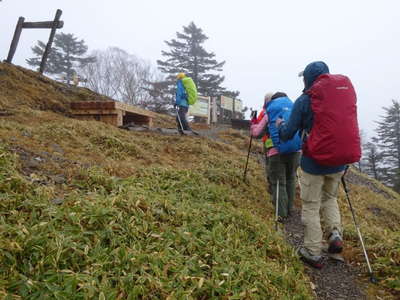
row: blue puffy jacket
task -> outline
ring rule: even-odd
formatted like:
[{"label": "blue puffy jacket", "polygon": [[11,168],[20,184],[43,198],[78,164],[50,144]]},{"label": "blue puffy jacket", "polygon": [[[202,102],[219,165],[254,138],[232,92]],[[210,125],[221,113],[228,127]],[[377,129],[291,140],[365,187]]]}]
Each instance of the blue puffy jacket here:
[{"label": "blue puffy jacket", "polygon": [[182,82],[182,80],[178,80],[177,82],[176,89],[176,94],[175,103],[177,106],[181,106],[188,107],[187,95],[186,91]]},{"label": "blue puffy jacket", "polygon": [[[283,141],[290,139],[300,130],[305,138],[306,141],[306,134],[310,132],[313,124],[313,113],[311,107],[311,101],[309,96],[305,93],[312,85],[317,78],[318,77],[323,74],[329,73],[329,68],[324,62],[320,61],[308,64],[303,73],[304,78],[305,88],[302,95],[295,101],[289,120],[279,128],[280,137]],[[318,165],[312,158],[302,155],[300,166],[305,172],[316,175],[323,175],[336,173],[344,170],[345,166],[339,166],[333,167]]]},{"label": "blue puffy jacket", "polygon": [[291,139],[284,141],[280,140],[278,129],[275,124],[276,119],[280,118],[286,120],[288,120],[293,106],[293,102],[287,97],[280,97],[270,101],[267,105],[268,123],[268,130],[274,146],[277,148],[280,154],[285,154],[295,152],[301,150],[301,140],[299,135],[295,134]]}]

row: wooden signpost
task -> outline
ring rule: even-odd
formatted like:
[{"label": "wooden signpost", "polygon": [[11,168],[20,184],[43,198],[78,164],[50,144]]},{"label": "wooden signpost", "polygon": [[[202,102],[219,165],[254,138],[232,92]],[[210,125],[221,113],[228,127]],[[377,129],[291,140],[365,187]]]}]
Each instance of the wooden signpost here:
[{"label": "wooden signpost", "polygon": [[60,20],[62,13],[61,9],[58,9],[55,16],[54,21],[36,22],[25,22],[25,17],[20,17],[18,20],[12,41],[10,47],[7,59],[6,60],[7,63],[11,63],[17,48],[19,40],[21,35],[22,29],[51,29],[51,31],[47,45],[43,54],[39,72],[43,74],[45,67],[48,55],[49,55],[54,38],[56,29],[63,28],[64,22]]}]

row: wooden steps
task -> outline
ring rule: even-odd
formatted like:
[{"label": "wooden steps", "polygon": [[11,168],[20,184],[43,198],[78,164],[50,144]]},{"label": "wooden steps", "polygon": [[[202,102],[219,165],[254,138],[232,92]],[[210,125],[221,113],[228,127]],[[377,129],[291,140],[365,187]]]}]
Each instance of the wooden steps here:
[{"label": "wooden steps", "polygon": [[71,105],[73,116],[78,119],[85,120],[96,120],[119,127],[130,123],[134,123],[138,125],[145,125],[151,128],[153,124],[153,120],[154,114],[151,112],[137,107],[114,101],[85,101],[83,102],[72,102]]}]

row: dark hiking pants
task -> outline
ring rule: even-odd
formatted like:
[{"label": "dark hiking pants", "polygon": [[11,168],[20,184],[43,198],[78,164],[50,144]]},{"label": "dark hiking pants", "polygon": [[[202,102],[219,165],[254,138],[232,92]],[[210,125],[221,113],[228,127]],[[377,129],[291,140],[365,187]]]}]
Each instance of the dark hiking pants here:
[{"label": "dark hiking pants", "polygon": [[183,128],[181,128],[181,126],[179,122],[178,115],[176,118],[177,125],[179,130],[183,129],[184,130],[191,130],[191,129],[188,123],[186,115],[187,115],[189,108],[184,106],[178,106],[178,114]]},{"label": "dark hiking pants", "polygon": [[269,175],[270,170],[269,165],[269,157],[267,155],[268,150],[266,149],[264,149],[264,153],[265,167],[265,174],[267,182],[267,189],[268,193],[272,196],[272,186],[270,178],[270,173]]},{"label": "dark hiking pants", "polygon": [[279,154],[268,157],[268,166],[270,179],[272,187],[272,195],[271,199],[275,205],[276,201],[277,191],[277,183],[279,178],[279,188],[278,211],[278,215],[282,217],[287,217],[292,209],[295,196],[296,182],[296,171],[299,165],[300,153],[298,152],[287,154]]}]

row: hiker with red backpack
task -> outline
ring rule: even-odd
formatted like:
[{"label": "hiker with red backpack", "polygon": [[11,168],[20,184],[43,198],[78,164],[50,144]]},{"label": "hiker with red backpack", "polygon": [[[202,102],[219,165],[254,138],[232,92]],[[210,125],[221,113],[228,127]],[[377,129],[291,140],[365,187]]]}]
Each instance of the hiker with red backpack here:
[{"label": "hiker with red backpack", "polygon": [[361,154],[360,141],[357,118],[356,94],[350,80],[346,76],[330,74],[328,66],[322,61],[309,63],[299,76],[303,76],[305,87],[301,96],[296,100],[290,117],[288,121],[280,119],[276,120],[281,140],[291,139],[300,129],[303,137],[303,153],[300,164],[302,172],[300,178],[302,206],[302,221],[304,225],[304,244],[299,249],[298,253],[303,260],[314,267],[323,268],[323,245],[322,241],[323,237],[320,220],[320,211],[324,220],[328,245],[327,253],[334,254],[341,253],[343,248],[341,218],[337,200],[339,184],[346,165],[359,161]]},{"label": "hiker with red backpack", "polygon": [[268,175],[272,189],[272,200],[276,210],[276,221],[283,222],[291,213],[295,195],[296,174],[296,170],[298,166],[301,144],[300,136],[296,135],[289,140],[284,142],[279,138],[279,134],[275,122],[279,116],[286,120],[289,118],[290,112],[293,105],[292,101],[288,98],[286,94],[281,92],[277,92],[271,96],[270,100],[266,102],[265,107],[266,111],[264,116],[260,122],[251,126],[251,133],[253,137],[258,137],[267,134],[268,136],[266,148],[268,160]]}]

